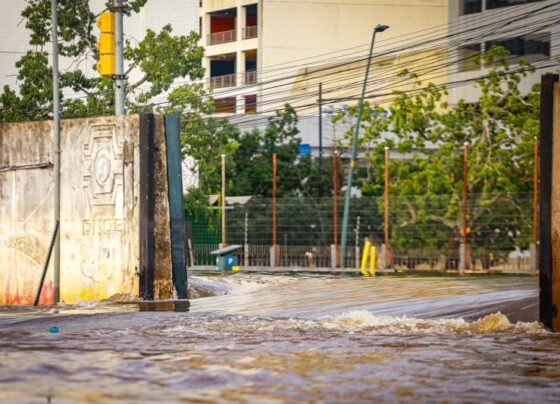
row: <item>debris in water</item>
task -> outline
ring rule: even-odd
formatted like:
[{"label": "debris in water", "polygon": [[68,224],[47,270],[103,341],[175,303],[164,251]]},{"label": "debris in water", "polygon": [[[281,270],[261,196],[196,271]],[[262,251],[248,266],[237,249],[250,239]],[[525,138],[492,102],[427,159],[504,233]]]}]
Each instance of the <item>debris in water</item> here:
[{"label": "debris in water", "polygon": [[49,328],[49,332],[52,333],[59,333],[60,331],[58,327],[56,326],[52,326]]}]

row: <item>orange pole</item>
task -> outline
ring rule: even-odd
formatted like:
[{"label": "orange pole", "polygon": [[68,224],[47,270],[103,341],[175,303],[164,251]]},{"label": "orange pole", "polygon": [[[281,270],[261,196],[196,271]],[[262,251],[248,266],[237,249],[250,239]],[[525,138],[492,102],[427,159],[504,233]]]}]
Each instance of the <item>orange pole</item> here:
[{"label": "orange pole", "polygon": [[[468,195],[467,197],[468,189],[468,144],[466,141],[464,144],[464,154],[463,177],[463,216],[463,224],[462,241],[466,248],[468,240],[467,235],[467,213]],[[466,257],[465,260],[466,263]]]},{"label": "orange pole", "polygon": [[226,246],[226,190],[225,167],[225,156],[223,153],[221,156],[221,196],[220,201],[221,199],[221,210],[222,240],[222,248]]},{"label": "orange pole", "polygon": [[276,213],[277,215],[276,195],[277,189],[276,182],[277,172],[276,153],[273,153],[272,156],[273,175],[272,176],[272,195],[273,213],[272,211],[273,219],[273,236],[272,234],[273,240],[272,239],[275,253],[275,258],[276,256],[277,234],[277,220]]},{"label": "orange pole", "polygon": [[384,241],[387,251],[389,248],[389,174],[388,170],[389,158],[389,148],[385,146],[385,151],[384,184]]},{"label": "orange pole", "polygon": [[338,240],[338,166],[338,159],[337,152],[335,149],[333,152],[333,223],[333,238],[335,249],[335,258],[336,266],[338,266],[339,259]]},{"label": "orange pole", "polygon": [[389,175],[389,147],[385,147],[384,166],[384,236],[385,252],[386,256],[385,261],[386,267],[389,268],[392,266],[392,259],[389,236]]},{"label": "orange pole", "polygon": [[539,147],[537,138],[535,136],[534,143],[534,159],[533,182],[533,241],[536,245],[538,241],[538,180],[539,158]]}]

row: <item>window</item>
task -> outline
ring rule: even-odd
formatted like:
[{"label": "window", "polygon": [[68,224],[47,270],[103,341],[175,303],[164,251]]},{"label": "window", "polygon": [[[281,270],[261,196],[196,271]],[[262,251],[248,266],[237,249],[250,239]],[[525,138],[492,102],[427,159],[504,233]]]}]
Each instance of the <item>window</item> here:
[{"label": "window", "polygon": [[244,97],[245,99],[245,113],[256,113],[257,111],[257,96],[255,95],[248,95]]},{"label": "window", "polygon": [[470,44],[458,47],[458,68],[461,73],[463,71],[476,70],[480,69],[481,65],[480,55],[481,53],[481,44]]},{"label": "window", "polygon": [[460,0],[460,15],[466,15],[481,12],[482,10],[482,0]]},{"label": "window", "polygon": [[218,113],[235,113],[236,111],[236,97],[225,97],[227,98],[215,99],[215,112]]},{"label": "window", "polygon": [[495,9],[500,8],[517,5],[531,3],[539,1],[544,1],[542,0],[487,0],[486,9]]},{"label": "window", "polygon": [[491,41],[486,42],[486,50],[490,49],[494,45],[503,47],[511,54],[507,59],[509,63],[517,63],[521,57],[530,62],[536,62],[550,59],[550,33],[539,33],[537,34],[531,34],[524,37],[508,38]]}]

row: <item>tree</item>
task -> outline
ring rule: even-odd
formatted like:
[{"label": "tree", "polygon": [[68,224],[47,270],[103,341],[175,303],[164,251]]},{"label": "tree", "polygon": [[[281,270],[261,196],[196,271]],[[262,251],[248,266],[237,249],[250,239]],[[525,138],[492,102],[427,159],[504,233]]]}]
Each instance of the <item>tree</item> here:
[{"label": "tree", "polygon": [[[173,108],[186,103],[178,103],[178,95],[183,91],[190,91],[191,112],[195,112],[207,95],[201,86],[183,85],[173,91],[175,98],[171,103],[165,102],[165,106],[157,102],[157,96],[164,96],[176,79],[187,78],[194,80],[202,78],[204,73],[201,63],[203,48],[198,45],[199,36],[193,32],[188,35],[174,36],[168,24],[158,33],[148,29],[145,37],[138,43],[126,42],[124,52],[126,76],[135,75],[141,78],[127,86],[126,102],[129,110],[135,112]],[[30,43],[35,49],[26,53],[17,63],[19,89],[15,90],[5,86],[0,96],[0,122],[46,119],[52,116],[52,71],[48,61],[48,51],[50,46],[51,14],[49,0],[28,0],[22,15],[30,32]],[[78,68],[60,73],[61,117],[70,117],[109,114],[113,112],[114,97],[112,80]],[[58,30],[60,55],[78,61],[93,55],[97,61],[96,39],[93,30],[95,16],[91,11],[87,1],[58,0]],[[137,13],[148,0],[132,0],[125,3],[125,14]],[[75,95],[66,96],[69,91]]]},{"label": "tree", "polygon": [[[363,194],[379,197],[379,209],[383,211],[383,190],[384,148],[388,146],[403,157],[390,161],[390,179],[392,234],[393,248],[439,251],[457,246],[462,234],[461,208],[463,177],[463,143],[469,142],[468,190],[470,197],[468,212],[471,245],[478,250],[491,249],[512,250],[515,246],[526,247],[529,241],[531,208],[526,203],[532,190],[531,178],[533,159],[533,140],[539,133],[539,89],[537,85],[527,94],[522,94],[519,89],[520,80],[535,69],[523,60],[513,68],[506,63],[507,52],[502,48],[494,47],[483,56],[485,66],[491,66],[490,72],[475,83],[480,92],[479,102],[469,104],[463,101],[452,107],[445,102],[446,88],[429,83],[425,85],[412,73],[404,71],[400,74],[415,81],[415,88],[408,92],[396,91],[394,100],[387,108],[367,105],[362,120],[363,133],[359,143],[367,149],[368,165],[366,174],[359,179]],[[356,111],[351,109],[350,114],[355,116]]]}]

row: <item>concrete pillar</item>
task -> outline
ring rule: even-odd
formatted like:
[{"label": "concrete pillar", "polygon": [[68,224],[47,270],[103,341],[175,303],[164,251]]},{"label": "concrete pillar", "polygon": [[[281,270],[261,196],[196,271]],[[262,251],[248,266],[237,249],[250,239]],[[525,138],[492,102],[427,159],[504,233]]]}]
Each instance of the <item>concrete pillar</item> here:
[{"label": "concrete pillar", "polygon": [[471,262],[470,249],[468,244],[462,243],[461,242],[459,249],[459,262],[458,269],[462,271],[463,270],[471,269],[472,267]]},{"label": "concrete pillar", "polygon": [[242,6],[241,6],[237,8],[236,31],[237,29],[237,40],[239,41],[243,40],[243,30],[246,26],[246,8]]},{"label": "concrete pillar", "polygon": [[270,262],[270,267],[273,268],[276,266],[276,261],[275,246],[271,246],[269,250]]},{"label": "concrete pillar", "polygon": [[[236,86],[243,86],[245,81],[245,53],[242,51],[238,51],[236,54]],[[245,100],[243,96],[239,95],[236,102],[236,113],[241,114],[245,112]]]},{"label": "concrete pillar", "polygon": [[331,245],[331,255],[330,253],[331,259],[331,267],[332,269],[336,269],[337,265],[336,264],[336,247],[335,245]]},{"label": "concrete pillar", "polygon": [[531,243],[530,246],[530,268],[533,273],[536,273],[538,270],[538,253],[537,246],[535,243]]},{"label": "concrete pillar", "polygon": [[360,247],[358,246],[356,246],[355,249],[355,267],[358,269],[360,269],[361,257],[360,251]]},{"label": "concrete pillar", "polygon": [[247,267],[249,266],[249,246],[250,245],[246,244],[244,246],[244,266]]}]

